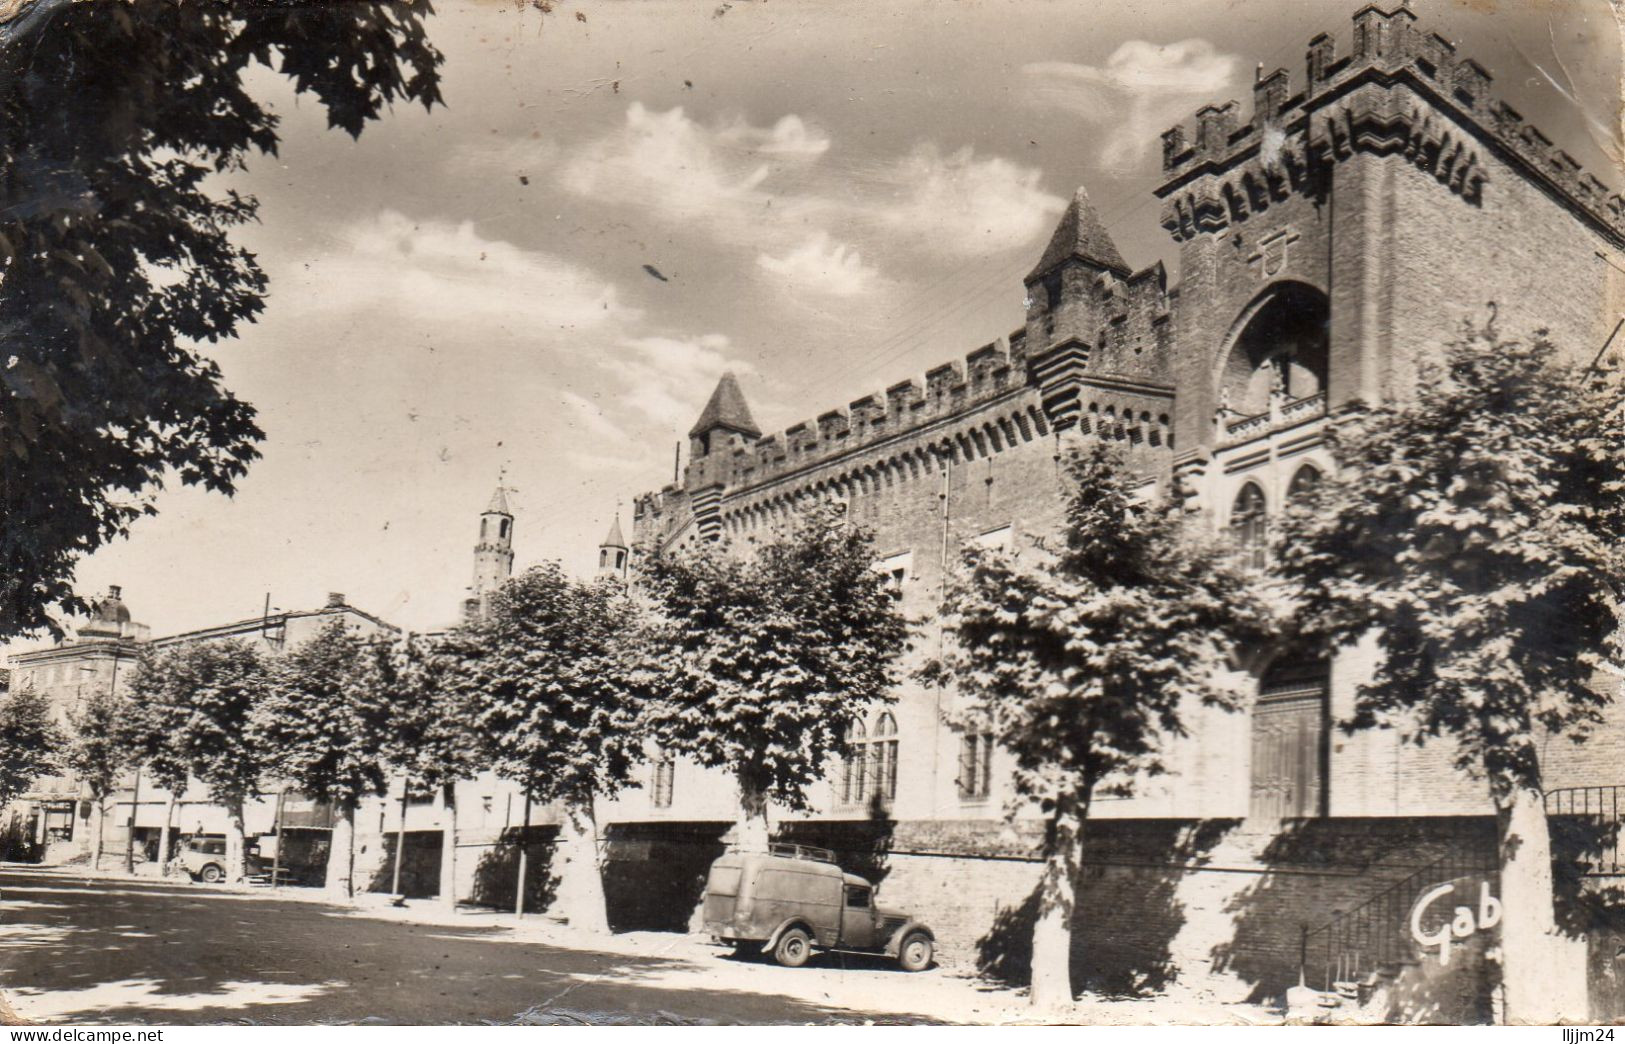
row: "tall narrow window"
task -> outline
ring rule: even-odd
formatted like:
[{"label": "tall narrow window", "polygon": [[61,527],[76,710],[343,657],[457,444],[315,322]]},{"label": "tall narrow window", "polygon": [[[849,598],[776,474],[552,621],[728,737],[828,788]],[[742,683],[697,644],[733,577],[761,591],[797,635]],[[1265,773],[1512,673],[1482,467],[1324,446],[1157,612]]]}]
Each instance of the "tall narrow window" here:
[{"label": "tall narrow window", "polygon": [[961,737],[958,776],[957,780],[960,798],[966,801],[986,800],[991,794],[991,763],[993,747],[993,736],[990,732],[968,733]]},{"label": "tall narrow window", "polygon": [[1305,464],[1299,468],[1294,475],[1289,487],[1288,498],[1294,499],[1312,492],[1319,484],[1322,478],[1320,470],[1311,464]]},{"label": "tall narrow window", "polygon": [[1245,568],[1259,570],[1264,569],[1267,563],[1267,519],[1264,494],[1258,484],[1249,482],[1241,490],[1233,503],[1230,521],[1231,534],[1239,559]]},{"label": "tall narrow window", "polygon": [[866,799],[867,791],[869,750],[866,738],[866,728],[861,720],[854,720],[848,730],[847,737],[848,753],[842,767],[839,791],[840,805],[858,805]]},{"label": "tall narrow window", "polygon": [[888,801],[895,798],[896,792],[899,744],[895,718],[888,712],[882,714],[876,724],[875,737],[870,743],[875,755],[876,777],[873,784],[875,791]]},{"label": "tall narrow window", "polygon": [[675,760],[669,755],[662,754],[653,762],[651,794],[652,805],[656,808],[668,808],[672,806],[674,790]]}]

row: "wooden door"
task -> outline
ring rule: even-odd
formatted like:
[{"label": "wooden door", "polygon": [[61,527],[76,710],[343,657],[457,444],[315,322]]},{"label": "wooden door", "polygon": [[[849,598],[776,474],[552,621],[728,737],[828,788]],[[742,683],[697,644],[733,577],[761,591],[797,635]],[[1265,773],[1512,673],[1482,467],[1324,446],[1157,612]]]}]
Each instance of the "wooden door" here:
[{"label": "wooden door", "polygon": [[1310,817],[1324,815],[1327,744],[1327,713],[1328,677],[1323,661],[1288,666],[1267,672],[1253,713],[1250,815],[1256,818],[1277,819]]}]

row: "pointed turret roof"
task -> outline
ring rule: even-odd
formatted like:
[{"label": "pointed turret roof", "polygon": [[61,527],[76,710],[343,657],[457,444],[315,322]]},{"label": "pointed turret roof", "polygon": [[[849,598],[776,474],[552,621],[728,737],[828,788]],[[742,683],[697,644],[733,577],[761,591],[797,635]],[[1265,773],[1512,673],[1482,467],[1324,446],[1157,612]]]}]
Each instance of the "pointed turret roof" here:
[{"label": "pointed turret roof", "polygon": [[1037,278],[1069,259],[1074,258],[1127,275],[1132,271],[1122,257],[1084,189],[1080,185],[1062,217],[1038,264],[1028,276],[1028,281]]},{"label": "pointed turret roof", "polygon": [[619,523],[619,518],[617,513],[605,539],[601,543],[600,547],[609,547],[625,549],[629,546],[624,541]]},{"label": "pointed turret roof", "polygon": [[504,487],[499,485],[495,490],[489,503],[484,513],[508,515],[512,514],[507,501]]},{"label": "pointed turret roof", "polygon": [[737,431],[752,437],[758,437],[761,433],[753,418],[734,374],[730,371],[723,374],[698,420],[688,434],[692,437],[720,427]]}]

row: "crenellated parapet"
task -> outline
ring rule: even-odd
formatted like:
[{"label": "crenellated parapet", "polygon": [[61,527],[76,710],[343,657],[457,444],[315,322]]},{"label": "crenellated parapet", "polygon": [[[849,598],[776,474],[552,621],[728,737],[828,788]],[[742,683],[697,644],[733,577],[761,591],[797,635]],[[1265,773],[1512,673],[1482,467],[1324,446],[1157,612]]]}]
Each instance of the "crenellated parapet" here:
[{"label": "crenellated parapet", "polygon": [[1193,126],[1175,126],[1162,135],[1164,182],[1156,194],[1166,200],[1161,223],[1177,241],[1220,230],[1295,193],[1314,195],[1324,191],[1327,172],[1338,162],[1360,152],[1404,156],[1470,204],[1480,203],[1489,175],[1482,152],[1493,152],[1611,237],[1625,244],[1625,199],[1610,190],[1510,106],[1491,96],[1492,75],[1475,60],[1458,56],[1454,45],[1438,33],[1421,31],[1407,6],[1389,12],[1370,4],[1354,14],[1351,53],[1338,57],[1334,37],[1323,32],[1308,43],[1304,81],[1297,91],[1285,68],[1255,78],[1251,115],[1243,122],[1239,102],[1231,101],[1198,109]]},{"label": "crenellated parapet", "polygon": [[915,431],[1026,387],[1027,371],[1023,334],[1019,333],[980,347],[960,361],[948,362],[925,373],[923,383],[912,379],[894,384],[881,393],[867,395],[851,402],[846,409],[834,409],[733,450],[724,464],[728,488],[752,485]]}]

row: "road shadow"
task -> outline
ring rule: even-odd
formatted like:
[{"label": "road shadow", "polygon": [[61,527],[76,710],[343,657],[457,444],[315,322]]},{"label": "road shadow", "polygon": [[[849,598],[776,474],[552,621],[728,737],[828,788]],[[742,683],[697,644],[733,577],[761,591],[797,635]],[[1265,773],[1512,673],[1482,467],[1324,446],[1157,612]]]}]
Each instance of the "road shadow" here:
[{"label": "road shadow", "polygon": [[866,1020],[872,1017],[773,993],[728,988],[728,965],[718,961],[716,987],[667,988],[658,984],[663,972],[693,976],[694,961],[574,950],[513,940],[507,928],[418,925],[367,917],[352,910],[304,901],[211,894],[204,889],[0,873],[5,944],[0,949],[0,985],[23,1017],[73,1023],[192,1024],[503,1024],[554,1009],[567,993],[570,1009],[638,1021],[667,1014],[714,1023],[811,1023]]}]

